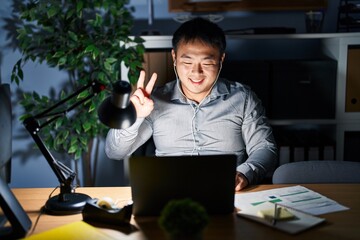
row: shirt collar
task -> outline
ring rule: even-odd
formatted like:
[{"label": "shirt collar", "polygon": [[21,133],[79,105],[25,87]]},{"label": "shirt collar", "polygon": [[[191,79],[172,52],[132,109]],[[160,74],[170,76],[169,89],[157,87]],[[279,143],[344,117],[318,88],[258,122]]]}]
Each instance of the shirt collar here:
[{"label": "shirt collar", "polygon": [[[227,81],[222,78],[219,78],[213,88],[210,94],[209,95],[209,100],[207,101],[210,101],[219,97],[225,95],[229,94],[229,86],[227,83]],[[172,87],[172,94],[173,92],[171,99],[173,101],[179,101],[183,103],[187,103],[187,99],[183,93],[182,92],[179,80],[176,80]]]}]

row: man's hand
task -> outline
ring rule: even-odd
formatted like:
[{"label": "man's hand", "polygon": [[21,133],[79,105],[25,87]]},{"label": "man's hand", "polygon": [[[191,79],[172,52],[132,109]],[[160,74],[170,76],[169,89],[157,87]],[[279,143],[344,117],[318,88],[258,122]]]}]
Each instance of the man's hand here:
[{"label": "man's hand", "polygon": [[248,181],[246,177],[242,174],[238,172],[237,171],[235,178],[235,191],[239,191],[243,189],[247,186],[248,186]]},{"label": "man's hand", "polygon": [[135,107],[137,115],[137,117],[143,118],[148,116],[152,111],[154,107],[154,103],[150,96],[154,86],[157,79],[157,74],[155,73],[152,74],[151,78],[147,84],[146,87],[144,86],[145,80],[145,71],[141,71],[140,74],[139,78],[137,82],[137,88],[133,94],[130,99]]}]

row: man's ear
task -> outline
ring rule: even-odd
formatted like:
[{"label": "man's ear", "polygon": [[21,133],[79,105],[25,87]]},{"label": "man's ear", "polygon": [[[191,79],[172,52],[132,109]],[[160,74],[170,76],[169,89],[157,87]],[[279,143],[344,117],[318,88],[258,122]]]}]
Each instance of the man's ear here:
[{"label": "man's ear", "polygon": [[224,55],[222,55],[220,60],[223,64],[225,57],[225,53],[222,54]]},{"label": "man's ear", "polygon": [[177,61],[176,60],[176,55],[174,49],[172,49],[171,53],[173,62]]}]

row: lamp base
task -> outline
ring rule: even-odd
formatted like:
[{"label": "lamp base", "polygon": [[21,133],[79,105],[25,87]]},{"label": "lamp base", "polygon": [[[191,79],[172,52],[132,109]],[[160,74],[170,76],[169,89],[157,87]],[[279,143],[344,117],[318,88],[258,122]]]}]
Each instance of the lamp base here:
[{"label": "lamp base", "polygon": [[44,207],[46,213],[50,215],[68,215],[81,213],[87,201],[91,199],[91,197],[85,194],[77,193],[65,193],[63,197],[65,199],[60,199],[60,195],[52,196],[54,197],[49,198]]}]

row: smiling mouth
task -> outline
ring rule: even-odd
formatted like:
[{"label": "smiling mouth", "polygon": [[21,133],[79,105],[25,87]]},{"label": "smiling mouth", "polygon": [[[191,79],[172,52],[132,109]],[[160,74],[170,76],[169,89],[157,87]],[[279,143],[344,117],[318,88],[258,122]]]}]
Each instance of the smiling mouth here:
[{"label": "smiling mouth", "polygon": [[197,80],[191,79],[189,79],[192,83],[196,84],[200,84],[205,81],[204,80],[204,79]]}]

